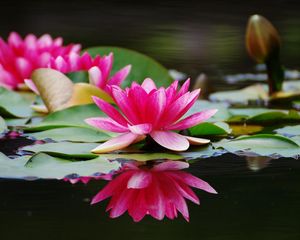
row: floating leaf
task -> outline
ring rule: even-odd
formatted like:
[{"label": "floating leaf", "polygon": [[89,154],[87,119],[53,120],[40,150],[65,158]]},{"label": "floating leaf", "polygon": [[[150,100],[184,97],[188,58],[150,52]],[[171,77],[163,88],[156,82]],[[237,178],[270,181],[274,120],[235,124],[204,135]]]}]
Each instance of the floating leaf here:
[{"label": "floating leaf", "polygon": [[158,153],[152,153],[144,152],[142,153],[129,153],[109,154],[101,154],[101,156],[111,160],[132,160],[144,162],[144,161],[159,160],[180,160],[184,159],[183,156],[180,155],[175,153],[168,153],[164,152]]},{"label": "floating leaf", "polygon": [[5,121],[0,115],[0,134],[4,132],[6,129],[7,131],[7,126]]},{"label": "floating leaf", "polygon": [[227,152],[228,151],[226,151],[222,149],[217,149],[212,146],[212,144],[209,144],[209,145],[198,147],[191,147],[188,151],[182,152],[180,152],[180,155],[184,157],[187,160],[195,160],[204,158],[215,157],[219,156]]},{"label": "floating leaf", "polygon": [[72,159],[92,159],[97,157],[99,155],[95,154],[91,154],[91,150],[100,144],[94,143],[82,143],[62,142],[58,142],[60,143],[55,143],[37,144],[29,146],[26,146],[18,150],[25,151],[34,153],[38,153],[42,152],[52,156],[65,158]]},{"label": "floating leaf", "polygon": [[300,135],[298,135],[296,136],[290,138],[300,146]]},{"label": "floating leaf", "polygon": [[267,89],[267,85],[261,84],[255,84],[257,85],[252,85],[245,88],[239,90],[225,91],[217,92],[210,95],[209,98],[210,100],[218,102],[226,102],[232,104],[244,104],[242,105],[248,104],[249,101],[264,100],[268,99]]},{"label": "floating leaf", "polygon": [[76,106],[52,113],[45,117],[43,121],[35,125],[31,125],[26,128],[25,131],[29,132],[38,131],[42,131],[55,128],[68,127],[90,127],[89,125],[85,124],[84,120],[87,118],[93,117],[106,116],[99,109],[95,104],[90,104],[88,105]]},{"label": "floating leaf", "polygon": [[282,128],[276,129],[275,132],[277,132],[279,134],[284,135],[289,137],[296,136],[300,136],[300,125],[297,125],[293,126],[286,126]]},{"label": "floating leaf", "polygon": [[88,104],[93,103],[92,96],[96,96],[103,99],[104,100],[111,103],[113,102],[113,99],[105,91],[90,84],[84,83],[75,83],[73,89],[73,93],[71,98],[69,101],[68,106],[72,106]]},{"label": "floating leaf", "polygon": [[231,124],[230,127],[232,130],[232,134],[236,136],[245,135],[247,135],[257,133],[263,130],[264,128],[263,126],[259,125],[242,124],[236,125],[238,124]]},{"label": "floating leaf", "polygon": [[19,118],[21,119],[15,118],[7,118],[5,119],[7,126],[12,127],[25,127],[26,124],[29,120],[29,118]]},{"label": "floating leaf", "polygon": [[30,180],[38,178],[51,179],[62,179],[66,177],[70,177],[91,176],[105,174],[118,170],[120,167],[120,163],[110,161],[100,156],[92,160],[82,161],[78,161],[74,162],[64,159],[50,156],[46,154],[42,153],[37,154],[31,157],[29,156],[25,156],[15,159],[11,159],[6,156],[0,152],[0,178],[30,179]]},{"label": "floating leaf", "polygon": [[32,102],[29,100],[23,97],[18,93],[16,92],[10,91],[2,87],[0,87],[0,115],[5,118],[7,117],[10,118],[23,118],[28,117],[32,115],[32,111],[30,107],[30,106]]},{"label": "floating leaf", "polygon": [[28,156],[15,159],[11,159],[1,152],[0,153],[0,178],[24,178],[30,175],[31,174],[28,174],[24,166],[25,165],[29,158]]},{"label": "floating leaf", "polygon": [[276,123],[281,122],[294,121],[298,121],[300,120],[300,116],[298,112],[294,110],[290,110],[290,111],[274,109],[258,108],[244,108],[240,109],[232,108],[228,111],[234,116],[227,120],[230,122],[243,122],[259,124],[263,124],[275,122]]},{"label": "floating leaf", "polygon": [[294,141],[290,139],[280,135],[264,134],[257,134],[259,135],[246,136],[242,136],[233,140],[224,139],[216,143],[213,143],[213,146],[217,148],[222,148],[228,151],[239,155],[252,156],[268,156],[273,158],[286,157],[290,157],[297,158],[300,154],[300,148],[298,144]]},{"label": "floating leaf", "polygon": [[190,134],[193,136],[197,136],[214,135],[226,135],[232,132],[228,124],[223,122],[212,123],[208,122],[204,122],[204,123],[199,124],[189,129]]},{"label": "floating leaf", "polygon": [[231,115],[228,110],[228,104],[224,103],[215,103],[205,100],[197,100],[194,104],[184,116],[186,117],[203,110],[212,109],[218,109],[217,113],[207,120],[207,121],[212,122],[219,122],[224,121],[231,117]]},{"label": "floating leaf", "polygon": [[133,65],[132,66],[131,72],[124,82],[124,86],[129,86],[132,81],[135,81],[140,83],[146,78],[150,77],[156,82],[158,86],[168,86],[173,81],[169,74],[168,70],[159,63],[153,59],[141,53],[131,50],[123,48],[115,47],[94,47],[89,49],[83,50],[89,52],[92,56],[101,55],[107,55],[112,52],[114,55],[114,62],[112,71],[112,75],[113,74],[120,69],[129,64]]},{"label": "floating leaf", "polygon": [[32,172],[33,176],[39,178],[63,179],[67,176],[77,177],[88,176],[98,176],[102,174],[107,174],[120,168],[120,163],[114,161],[110,161],[100,156],[94,159],[85,161],[79,161],[73,162],[65,159],[54,157],[48,155],[43,153],[38,153],[40,154],[35,155],[27,162],[25,166],[28,170],[28,172]]},{"label": "floating leaf", "polygon": [[255,103],[264,103],[269,100],[273,104],[280,104],[290,102],[300,99],[300,85],[299,81],[285,81],[283,84],[282,91],[272,95],[271,97],[268,97],[268,86],[265,84],[259,84],[251,85],[245,88],[237,90],[216,92],[210,95],[209,99],[214,102],[226,102],[232,104],[245,105],[250,102]]},{"label": "floating leaf", "polygon": [[31,77],[36,86],[39,91],[41,97],[47,108],[50,112],[54,112],[72,106],[81,105],[86,104],[93,103],[92,96],[97,96],[107,101],[112,102],[111,97],[107,93],[100,89],[92,85],[85,83],[80,83],[74,84],[67,76],[60,72],[52,69],[46,68],[41,68],[34,71]]},{"label": "floating leaf", "polygon": [[97,129],[84,128],[80,127],[68,127],[66,128],[51,129],[45,131],[32,133],[27,135],[35,138],[41,140],[46,139],[50,139],[56,141],[62,141],[81,142],[102,142],[107,140],[111,138],[109,134],[102,131],[98,131]]}]

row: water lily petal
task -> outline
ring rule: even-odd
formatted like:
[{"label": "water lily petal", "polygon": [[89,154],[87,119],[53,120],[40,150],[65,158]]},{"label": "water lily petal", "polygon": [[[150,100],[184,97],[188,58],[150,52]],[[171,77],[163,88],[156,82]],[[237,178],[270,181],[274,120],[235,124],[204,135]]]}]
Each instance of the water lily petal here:
[{"label": "water lily petal", "polygon": [[127,66],[123,68],[114,74],[115,75],[111,77],[108,83],[110,85],[121,85],[121,84],[125,79],[127,77],[131,70],[131,65],[127,65]]},{"label": "water lily petal", "polygon": [[113,120],[114,119],[99,117],[94,117],[96,118],[91,118],[85,119],[85,122],[92,126],[103,130],[120,133],[128,132],[128,128],[121,125]]},{"label": "water lily petal", "polygon": [[95,148],[95,149],[92,150],[93,153],[104,153],[122,149],[125,148],[135,141],[138,136],[139,135],[134,134],[130,132],[131,133],[126,133],[113,138]]},{"label": "water lily petal", "polygon": [[205,191],[207,192],[216,194],[217,193],[216,190],[211,187],[208,183],[203,180],[188,173],[184,172],[183,172],[179,175],[171,172],[168,174],[172,175],[172,177],[176,178],[184,182],[184,183],[189,185],[189,186],[204,190]]},{"label": "water lily petal", "polygon": [[110,54],[101,58],[99,64],[99,68],[101,69],[103,76],[104,79],[107,79],[109,76],[109,74],[112,68],[113,58],[113,53],[110,53]]},{"label": "water lily petal", "polygon": [[152,182],[150,186],[149,187],[145,189],[146,193],[146,199],[148,206],[147,206],[149,214],[154,218],[158,220],[162,220],[164,218],[165,212],[165,198],[163,193],[161,190],[160,185],[161,185],[159,181],[156,180],[156,178],[152,178]]},{"label": "water lily petal", "polygon": [[189,142],[191,145],[204,145],[210,143],[210,140],[208,139],[194,137],[186,136],[185,137]]},{"label": "water lily petal", "polygon": [[184,83],[178,93],[178,97],[179,97],[186,93],[186,91],[187,93],[190,85],[190,78],[188,78]]},{"label": "water lily petal", "polygon": [[96,105],[105,113],[111,118],[115,121],[122,125],[127,126],[127,120],[111,105],[105,101],[97,97],[93,96],[93,99]]},{"label": "water lily petal", "polygon": [[96,66],[93,67],[88,70],[89,80],[90,84],[94,85],[100,88],[103,88],[105,86],[105,82],[100,69]]},{"label": "water lily petal", "polygon": [[135,192],[131,189],[124,189],[120,196],[117,197],[117,201],[114,204],[113,208],[111,209],[110,216],[112,218],[116,218],[122,215],[128,208],[132,200],[132,196],[134,193]]},{"label": "water lily petal", "polygon": [[143,81],[142,85],[141,85],[144,90],[148,93],[150,93],[153,89],[157,89],[157,88],[154,82],[151,78],[147,78]]},{"label": "water lily petal", "polygon": [[32,71],[32,65],[27,59],[22,57],[18,57],[15,62],[16,66],[15,66],[18,70],[22,78],[24,79],[28,77]]},{"label": "water lily petal", "polygon": [[[185,198],[195,203],[196,204],[200,204],[200,201],[196,194],[193,191],[189,186],[180,181],[173,180],[175,181],[173,182],[180,194]],[[168,173],[165,174],[168,175]],[[179,172],[178,174],[180,174]]]},{"label": "water lily petal", "polygon": [[39,91],[34,83],[31,79],[25,79],[24,82],[27,86],[27,87],[33,91],[36,95],[40,95]]},{"label": "water lily petal", "polygon": [[128,188],[136,189],[140,189],[148,187],[152,180],[152,176],[149,172],[145,171],[136,171],[131,177],[128,182],[127,187]]},{"label": "water lily petal", "polygon": [[167,130],[182,130],[187,129],[196,125],[208,119],[215,114],[218,110],[216,109],[209,109],[211,110],[206,110],[193,114],[190,116],[170,126],[165,128]]},{"label": "water lily petal", "polygon": [[103,189],[94,196],[91,202],[91,204],[95,204],[108,198],[117,192],[124,188],[127,183],[127,180],[131,177],[132,173],[131,171],[127,171],[129,172],[124,172],[124,173],[117,176],[114,180],[109,182]]},{"label": "water lily petal", "polygon": [[169,131],[154,131],[150,133],[150,135],[157,143],[166,148],[171,150],[178,151],[184,151],[188,149],[189,145],[189,143],[187,139],[183,136],[177,133]]},{"label": "water lily petal", "polygon": [[113,97],[115,101],[121,110],[130,122],[134,125],[139,123],[139,119],[137,114],[136,113],[129,100],[126,93],[120,88],[119,87],[114,85],[111,89]]},{"label": "water lily petal", "polygon": [[[153,92],[149,94],[148,99],[147,107],[146,112],[146,117],[145,121],[147,122],[151,122],[154,126],[158,123],[159,125],[159,121],[166,107],[166,94],[164,89],[160,89],[158,90]],[[148,110],[151,109],[151,111]]]},{"label": "water lily petal", "polygon": [[179,161],[166,161],[161,163],[160,163],[156,165],[151,169],[154,171],[171,171],[184,169],[189,167],[189,164],[187,162]]},{"label": "water lily petal", "polygon": [[133,126],[128,125],[128,129],[133,133],[135,134],[142,135],[150,133],[152,130],[152,124],[139,124],[137,125],[131,125]]}]

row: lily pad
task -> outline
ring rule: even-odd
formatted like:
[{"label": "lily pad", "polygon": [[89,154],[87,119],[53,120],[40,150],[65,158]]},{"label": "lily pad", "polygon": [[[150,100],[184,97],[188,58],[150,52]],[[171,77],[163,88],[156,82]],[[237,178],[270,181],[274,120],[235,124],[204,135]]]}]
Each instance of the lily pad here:
[{"label": "lily pad", "polygon": [[296,125],[294,126],[286,126],[282,128],[276,129],[275,132],[277,132],[279,134],[290,137],[296,136],[300,136],[300,125]]},{"label": "lily pad", "polygon": [[300,121],[300,116],[298,112],[294,110],[287,111],[287,110],[272,109],[260,108],[243,108],[239,109],[235,108],[231,108],[229,111],[232,115],[233,116],[227,120],[230,122],[245,122],[253,124],[277,123],[280,122],[291,122]]},{"label": "lily pad", "polygon": [[150,153],[146,152],[144,153],[129,153],[109,154],[101,154],[101,156],[111,160],[133,160],[142,162],[154,160],[181,160],[185,158],[179,154],[173,153],[168,153],[164,152],[158,153]]},{"label": "lily pad", "polygon": [[46,179],[62,179],[66,177],[95,176],[96,175],[107,174],[120,168],[120,163],[110,161],[105,158],[99,156],[92,160],[82,161],[78,161],[74,162],[64,159],[50,156],[46,154],[42,153],[37,154],[31,157],[29,156],[25,156],[15,159],[11,159],[6,156],[0,152],[0,178],[28,179],[32,180],[33,179],[43,178]]},{"label": "lily pad", "polygon": [[95,154],[92,154],[90,151],[94,148],[100,144],[94,143],[82,143],[62,142],[58,142],[60,143],[55,143],[37,144],[29,146],[26,146],[18,150],[34,153],[38,153],[42,152],[55,157],[59,157],[71,159],[92,159],[97,157],[99,155]]},{"label": "lily pad", "polygon": [[173,81],[169,74],[168,69],[167,69],[159,63],[153,59],[143,54],[133,50],[123,48],[106,46],[104,47],[97,47],[89,48],[84,50],[91,54],[92,56],[101,55],[107,55],[112,52],[114,55],[114,61],[113,65],[112,74],[116,73],[119,70],[129,64],[131,64],[132,68],[130,73],[124,82],[122,86],[129,86],[133,80],[140,83],[146,78],[152,78],[156,82],[158,86],[168,86]]},{"label": "lily pad", "polygon": [[7,126],[5,121],[0,115],[0,134],[4,132],[6,129],[7,131]]},{"label": "lily pad", "polygon": [[0,115],[5,118],[7,117],[10,118],[24,118],[28,117],[32,115],[32,110],[30,106],[32,102],[26,98],[22,97],[21,95],[16,92],[11,91],[6,89],[7,88],[0,87]]},{"label": "lily pad", "polygon": [[23,178],[29,176],[24,166],[28,160],[30,156],[26,156],[15,159],[11,159],[1,152],[0,153],[0,178]]},{"label": "lily pad", "polygon": [[254,100],[266,100],[268,97],[268,89],[267,85],[263,84],[259,84],[255,85],[252,85],[245,88],[239,90],[225,91],[217,92],[210,95],[209,98],[211,101],[218,102],[226,102],[232,104],[240,104],[244,105],[248,103],[249,101]]},{"label": "lily pad", "polygon": [[300,147],[300,135],[295,136],[291,137],[291,141],[292,140],[298,144]]},{"label": "lily pad", "polygon": [[253,156],[266,156],[274,158],[284,157],[288,157],[297,158],[300,154],[300,148],[297,142],[285,137],[280,135],[264,134],[256,134],[258,135],[246,136],[242,136],[233,140],[224,139],[216,143],[212,143],[215,148],[221,148],[238,155]]},{"label": "lily pad", "polygon": [[88,176],[98,176],[102,174],[107,174],[111,172],[119,169],[121,165],[115,161],[110,161],[100,156],[94,159],[86,161],[75,161],[75,162],[60,158],[54,157],[48,155],[43,153],[39,153],[39,154],[32,156],[26,164],[25,166],[28,170],[28,172],[33,174],[32,176],[39,178],[63,179],[67,176],[77,177]]},{"label": "lily pad", "polygon": [[283,84],[282,91],[269,98],[268,93],[268,86],[265,84],[259,84],[251,85],[245,88],[237,90],[227,91],[222,91],[214,93],[209,96],[209,99],[215,102],[227,102],[231,104],[240,104],[244,105],[251,101],[266,101],[270,100],[273,103],[279,103],[283,101],[288,102],[288,101],[299,100],[300,96],[300,85],[299,81],[285,81]]},{"label": "lily pad", "polygon": [[7,118],[5,119],[7,126],[12,127],[25,127],[27,122],[28,122],[30,118]]},{"label": "lily pad", "polygon": [[203,110],[212,109],[218,109],[217,113],[213,116],[206,121],[212,122],[216,122],[225,121],[232,116],[228,110],[228,104],[224,103],[215,103],[205,100],[197,100],[194,104],[185,115],[184,117],[186,117]]},{"label": "lily pad", "polygon": [[81,142],[102,142],[107,140],[111,138],[109,134],[102,131],[98,131],[97,129],[84,128],[80,127],[66,127],[68,128],[64,128],[52,129],[40,132],[31,133],[27,134],[29,136],[39,140],[50,139],[56,141],[62,141]]},{"label": "lily pad", "polygon": [[83,121],[87,118],[94,117],[105,116],[103,112],[100,111],[98,107],[94,104],[90,104],[88,105],[76,106],[52,113],[45,117],[43,121],[35,125],[31,125],[24,129],[27,133],[28,132],[42,131],[55,128],[70,127],[91,127]]},{"label": "lily pad", "polygon": [[221,122],[212,123],[208,122],[204,122],[204,123],[199,124],[189,129],[190,134],[193,136],[217,135],[227,135],[231,133],[231,129],[227,123]]},{"label": "lily pad", "polygon": [[194,160],[201,159],[205,158],[214,157],[220,156],[227,152],[226,150],[214,148],[211,143],[209,145],[198,147],[200,146],[191,148],[188,151],[182,152],[179,154],[182,156],[187,160],[189,161]]}]

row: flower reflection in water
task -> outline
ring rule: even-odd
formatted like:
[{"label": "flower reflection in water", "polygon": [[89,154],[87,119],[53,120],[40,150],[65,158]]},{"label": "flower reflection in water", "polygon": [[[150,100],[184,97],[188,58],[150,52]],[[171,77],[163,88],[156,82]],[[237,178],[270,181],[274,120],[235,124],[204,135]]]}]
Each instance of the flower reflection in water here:
[{"label": "flower reflection in water", "polygon": [[177,211],[181,213],[186,220],[189,221],[189,214],[187,205],[185,199],[188,199],[196,204],[200,204],[199,199],[190,187],[201,189],[210,193],[217,193],[207,182],[181,170],[189,167],[189,163],[178,161],[166,161],[161,163],[150,166],[146,165],[140,165],[132,163],[126,163],[123,168],[120,174],[108,183],[92,200],[92,205],[111,197],[107,210],[110,211],[110,217],[113,218],[119,217],[127,211],[136,223],[141,220],[147,215],[150,215],[156,219],[161,220],[165,217],[172,219],[177,217]]}]

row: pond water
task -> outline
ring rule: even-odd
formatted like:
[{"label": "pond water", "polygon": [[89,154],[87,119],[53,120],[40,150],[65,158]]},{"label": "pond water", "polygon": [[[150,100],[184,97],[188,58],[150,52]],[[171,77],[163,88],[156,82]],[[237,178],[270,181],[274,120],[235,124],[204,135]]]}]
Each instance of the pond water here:
[{"label": "pond water", "polygon": [[[190,214],[190,224],[181,217],[173,221],[169,220],[158,221],[147,217],[137,224],[126,214],[116,219],[110,219],[105,211],[107,201],[93,206],[89,204],[91,199],[104,185],[105,181],[91,181],[87,186],[81,183],[73,185],[67,182],[50,180],[27,181],[17,180],[0,180],[0,239],[68,239],[106,238],[115,239],[125,238],[136,239],[232,239],[284,239],[293,240],[300,239],[299,207],[300,191],[298,185],[300,178],[300,162],[294,159],[254,160],[228,154],[218,157],[194,160],[187,171],[207,181],[219,192],[217,196],[198,190],[196,192],[200,199],[202,205],[189,204]],[[196,78],[202,71],[208,75],[208,91],[235,88],[222,81],[225,74],[253,71],[253,64],[244,51],[244,34],[246,21],[249,15],[259,13],[269,18],[280,31],[284,43],[282,56],[286,66],[299,69],[300,35],[300,3],[296,1],[248,1],[212,1],[194,3],[187,1],[166,1],[158,3],[151,2],[135,4],[124,1],[89,1],[72,3],[43,1],[27,1],[16,6],[8,1],[0,4],[2,10],[0,36],[6,36],[12,29],[24,34],[30,32],[38,34],[48,32],[54,35],[61,35],[68,41],[82,42],[84,47],[98,45],[117,45],[139,50],[155,58],[170,68],[174,68]],[[21,144],[26,144],[22,138],[21,142],[13,141],[0,141],[0,151],[11,155]]]}]

